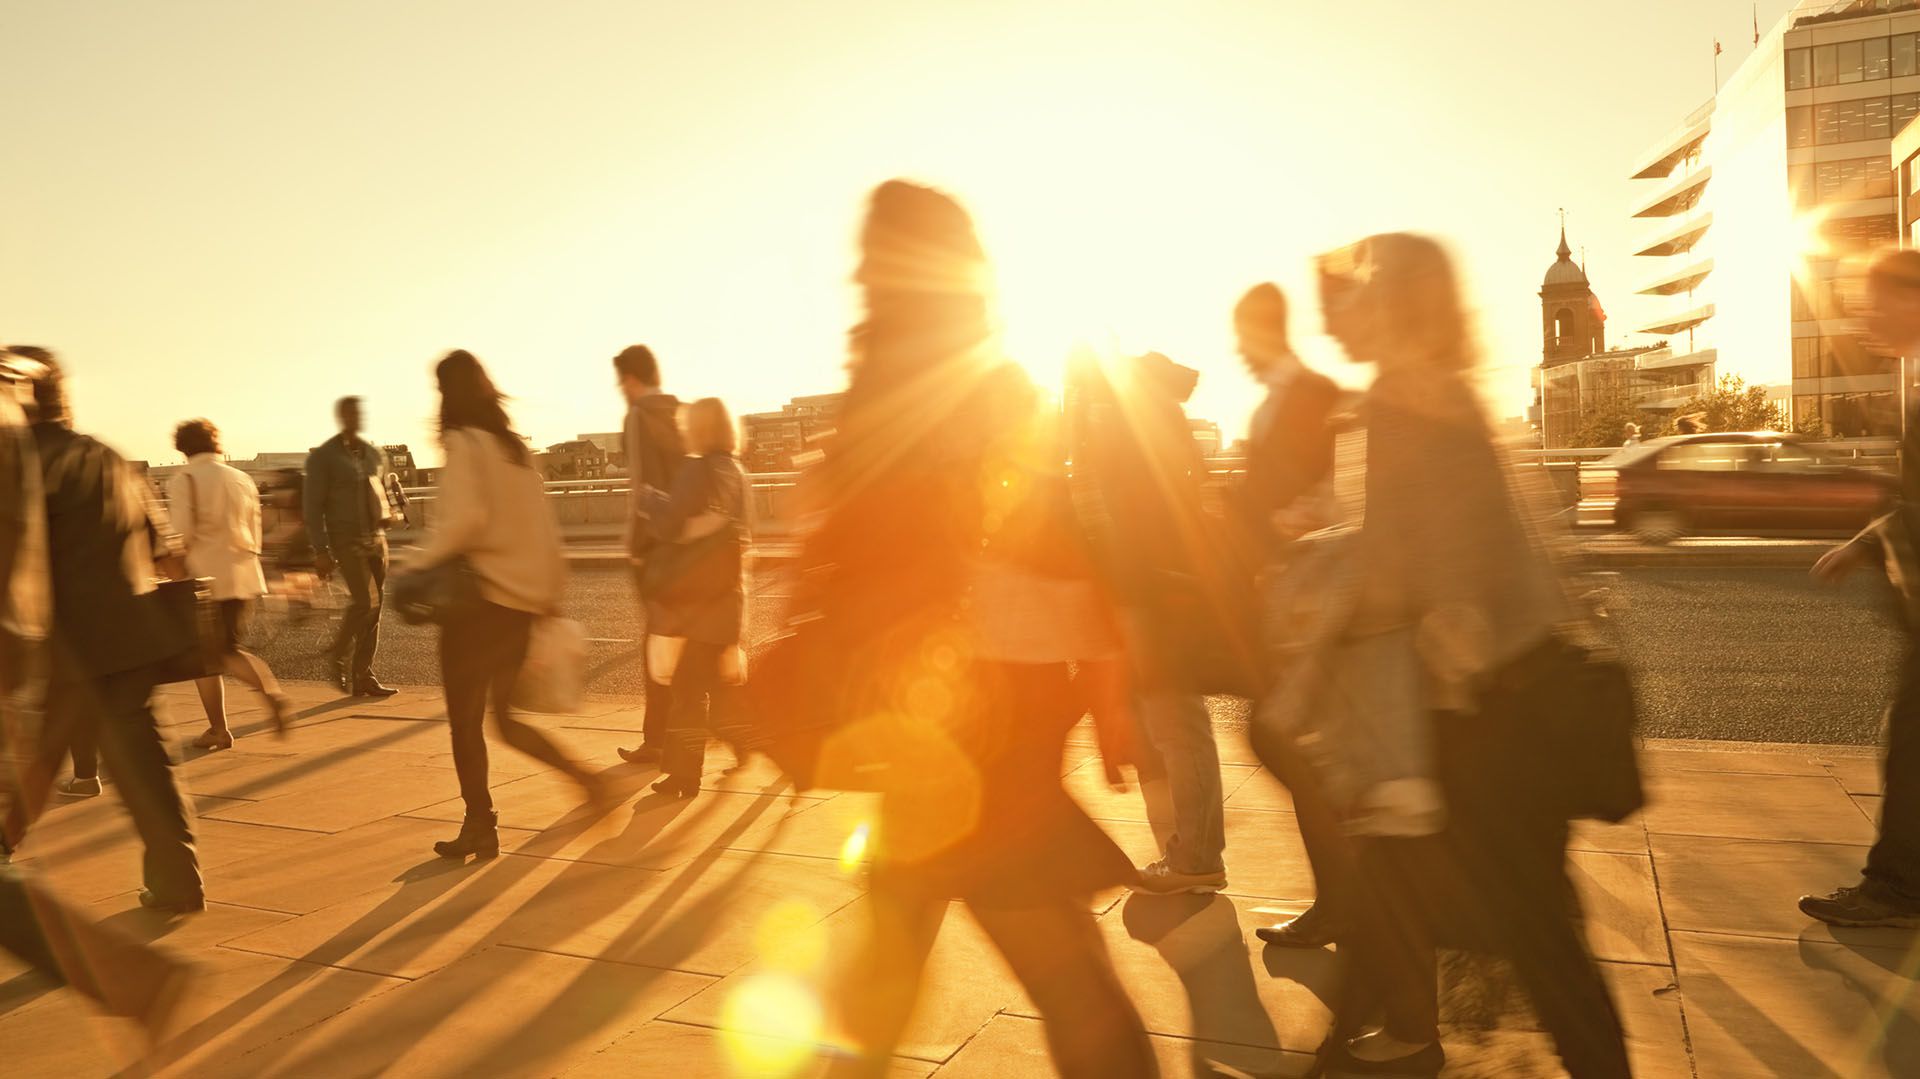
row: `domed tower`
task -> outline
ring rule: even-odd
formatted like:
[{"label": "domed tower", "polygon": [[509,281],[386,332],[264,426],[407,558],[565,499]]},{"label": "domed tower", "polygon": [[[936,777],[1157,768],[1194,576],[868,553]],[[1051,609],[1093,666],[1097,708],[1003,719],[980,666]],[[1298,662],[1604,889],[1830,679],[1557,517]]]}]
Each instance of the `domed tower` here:
[{"label": "domed tower", "polygon": [[1551,366],[1605,351],[1604,321],[1585,272],[1573,261],[1563,225],[1555,261],[1546,272],[1540,292],[1543,320],[1543,364]]}]

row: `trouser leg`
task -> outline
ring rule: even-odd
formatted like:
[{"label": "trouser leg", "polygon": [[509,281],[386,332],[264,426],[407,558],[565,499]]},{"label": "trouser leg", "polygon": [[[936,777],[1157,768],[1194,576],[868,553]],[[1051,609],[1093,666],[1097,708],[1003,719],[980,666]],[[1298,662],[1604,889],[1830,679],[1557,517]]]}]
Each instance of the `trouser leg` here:
[{"label": "trouser leg", "polygon": [[1864,875],[1871,882],[1904,899],[1920,903],[1920,636],[1910,638],[1893,702],[1887,713],[1887,741],[1879,836],[1869,852]]},{"label": "trouser leg", "polygon": [[664,750],[668,739],[667,732],[672,715],[673,687],[654,682],[649,664],[648,650],[645,646],[648,628],[647,603],[643,583],[644,575],[642,566],[633,566],[632,574],[636,603],[639,613],[639,631],[636,637],[641,643],[641,666],[644,690],[643,745]]},{"label": "trouser leg", "polygon": [[1149,1079],[1159,1072],[1141,1017],[1122,986],[1084,898],[1062,896],[1017,909],[973,907],[973,913],[1035,1003],[1045,1024],[1048,1047],[1057,1071],[1065,1079]]},{"label": "trouser leg", "polygon": [[[64,760],[80,738],[85,739],[86,776],[97,775],[91,739],[79,729],[96,721],[94,714],[84,706],[85,696],[75,674],[63,671],[60,676],[50,679],[45,690],[42,722],[38,739],[17,781],[5,820],[3,837],[8,847],[18,847],[33,824],[43,812]],[[76,770],[82,764],[76,753]]]},{"label": "trouser leg", "polygon": [[1197,694],[1157,688],[1142,695],[1138,709],[1164,769],[1173,811],[1174,835],[1168,840],[1167,860],[1175,871],[1198,874],[1215,873],[1224,869],[1224,797],[1218,753],[1204,699]]},{"label": "trouser leg", "polygon": [[493,807],[488,783],[489,761],[484,732],[485,709],[495,650],[483,618],[478,615],[456,621],[442,628],[439,646],[443,685],[454,763],[467,818],[478,818],[490,813]]},{"label": "trouser leg", "polygon": [[189,814],[149,702],[156,671],[150,667],[105,676],[88,682],[89,704],[96,708],[100,754],[145,845],[144,870],[146,886],[164,901],[181,902],[202,898],[203,887]]},{"label": "trouser leg", "polygon": [[851,1055],[834,1062],[827,1074],[835,1079],[879,1079],[891,1069],[892,1056],[918,999],[924,968],[947,909],[947,902],[902,893],[878,878],[866,899],[870,916],[867,935],[850,966],[841,975],[836,993],[837,1033],[850,1045]]},{"label": "trouser leg", "polygon": [[704,770],[704,754],[709,728],[711,695],[718,686],[718,665],[721,646],[705,642],[688,641],[674,670],[673,708],[666,736],[662,772],[696,784]]}]

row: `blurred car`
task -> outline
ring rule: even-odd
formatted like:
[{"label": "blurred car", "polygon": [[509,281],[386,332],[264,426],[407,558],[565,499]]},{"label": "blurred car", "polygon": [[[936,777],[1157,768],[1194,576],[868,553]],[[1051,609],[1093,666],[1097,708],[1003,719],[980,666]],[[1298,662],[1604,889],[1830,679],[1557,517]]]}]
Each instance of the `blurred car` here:
[{"label": "blurred car", "polygon": [[1888,508],[1898,482],[1891,473],[1843,458],[1795,436],[1765,431],[1685,435],[1654,439],[1624,449],[1603,462],[1617,471],[1614,525],[1652,543],[1665,543],[1691,533],[1851,532],[1860,529]]}]

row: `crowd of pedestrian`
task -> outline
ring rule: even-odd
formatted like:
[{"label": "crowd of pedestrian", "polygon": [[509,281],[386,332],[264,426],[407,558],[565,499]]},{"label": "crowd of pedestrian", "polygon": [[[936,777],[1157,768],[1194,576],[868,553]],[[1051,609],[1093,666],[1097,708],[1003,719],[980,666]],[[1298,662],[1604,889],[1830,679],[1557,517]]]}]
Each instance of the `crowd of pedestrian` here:
[{"label": "crowd of pedestrian", "polygon": [[[645,625],[645,732],[620,758],[659,771],[653,790],[676,800],[698,796],[711,734],[731,745],[734,766],[763,751],[800,784],[879,791],[866,940],[836,994],[836,1075],[882,1075],[900,1038],[949,902],[965,901],[1037,1006],[1059,1072],[1110,1079],[1157,1074],[1146,1032],[1088,911],[1094,892],[1118,885],[1153,894],[1220,892],[1230,882],[1220,761],[1207,695],[1248,698],[1258,758],[1289,788],[1319,898],[1306,912],[1257,932],[1272,947],[1337,948],[1346,974],[1320,1065],[1337,1073],[1436,1074],[1441,1066],[1435,949],[1466,945],[1510,958],[1570,1075],[1629,1075],[1619,1017],[1584,940],[1565,857],[1569,821],[1637,808],[1629,703],[1608,713],[1604,655],[1545,515],[1504,459],[1470,383],[1479,358],[1449,254],[1420,235],[1382,234],[1317,259],[1318,305],[1328,335],[1375,376],[1364,395],[1343,391],[1291,348],[1287,297],[1272,283],[1252,286],[1230,310],[1240,354],[1263,396],[1249,428],[1245,464],[1218,506],[1183,407],[1199,375],[1163,355],[1076,358],[1062,400],[1050,401],[996,345],[991,266],[965,209],[941,191],[893,180],[872,193],[855,274],[865,314],[849,335],[849,382],[837,426],[800,482],[807,526],[785,632],[749,668],[744,633],[751,502],[730,412],[719,399],[676,400],[644,345],[615,355],[630,490],[625,547]],[[220,462],[219,430],[205,419],[181,423],[165,513],[126,459],[73,428],[59,359],[18,345],[3,353],[0,440],[0,650],[15,768],[0,849],[17,847],[53,793],[97,793],[100,757],[145,846],[142,906],[187,915],[207,902],[192,825],[149,699],[160,682],[194,680],[209,722],[196,747],[230,748],[223,676],[262,692],[282,734],[293,708],[267,665],[243,646],[251,607],[265,592],[261,496],[248,476]],[[441,674],[465,821],[439,855],[488,858],[500,850],[483,727],[490,707],[501,741],[572,778],[595,813],[616,801],[609,779],[512,714],[514,690],[541,620],[561,613],[567,576],[559,529],[528,451],[479,359],[455,350],[436,365],[445,466],[425,542],[390,588],[395,601],[439,610]],[[315,567],[350,594],[328,657],[336,687],[355,696],[391,695],[374,674],[396,505],[381,450],[364,438],[361,401],[338,402],[339,433],[309,455],[300,496]],[[1111,778],[1126,764],[1165,796],[1159,857],[1136,867],[1062,788],[1068,732],[1091,712]],[[1803,905],[1835,924],[1920,924],[1912,838],[1889,827],[1861,885]],[[1821,564],[1833,578],[1872,555],[1911,561],[1910,499],[1893,519]],[[1915,795],[1911,669],[1897,707],[1887,811]],[[1877,276],[1888,312],[1920,294],[1911,258]],[[24,955],[51,955],[14,925],[5,944]],[[1920,341],[1920,315],[1887,331]],[[152,993],[122,1011],[151,1017]]]}]

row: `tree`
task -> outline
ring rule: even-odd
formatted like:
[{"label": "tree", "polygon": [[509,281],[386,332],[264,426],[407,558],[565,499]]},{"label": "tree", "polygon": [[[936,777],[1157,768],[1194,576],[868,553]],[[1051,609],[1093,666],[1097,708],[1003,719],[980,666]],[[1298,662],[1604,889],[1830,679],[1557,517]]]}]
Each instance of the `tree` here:
[{"label": "tree", "polygon": [[1618,447],[1624,443],[1626,424],[1633,423],[1641,429],[1642,438],[1654,437],[1660,433],[1664,420],[1656,414],[1646,412],[1636,408],[1628,396],[1620,393],[1601,401],[1593,412],[1589,413],[1576,432],[1572,445],[1583,447]]},{"label": "tree", "polygon": [[1715,385],[1695,397],[1677,412],[1682,415],[1693,414],[1701,419],[1707,432],[1717,432],[1768,430],[1785,431],[1789,425],[1788,418],[1783,409],[1768,399],[1766,389],[1761,386],[1747,386],[1743,378],[1729,373],[1721,377]]}]

